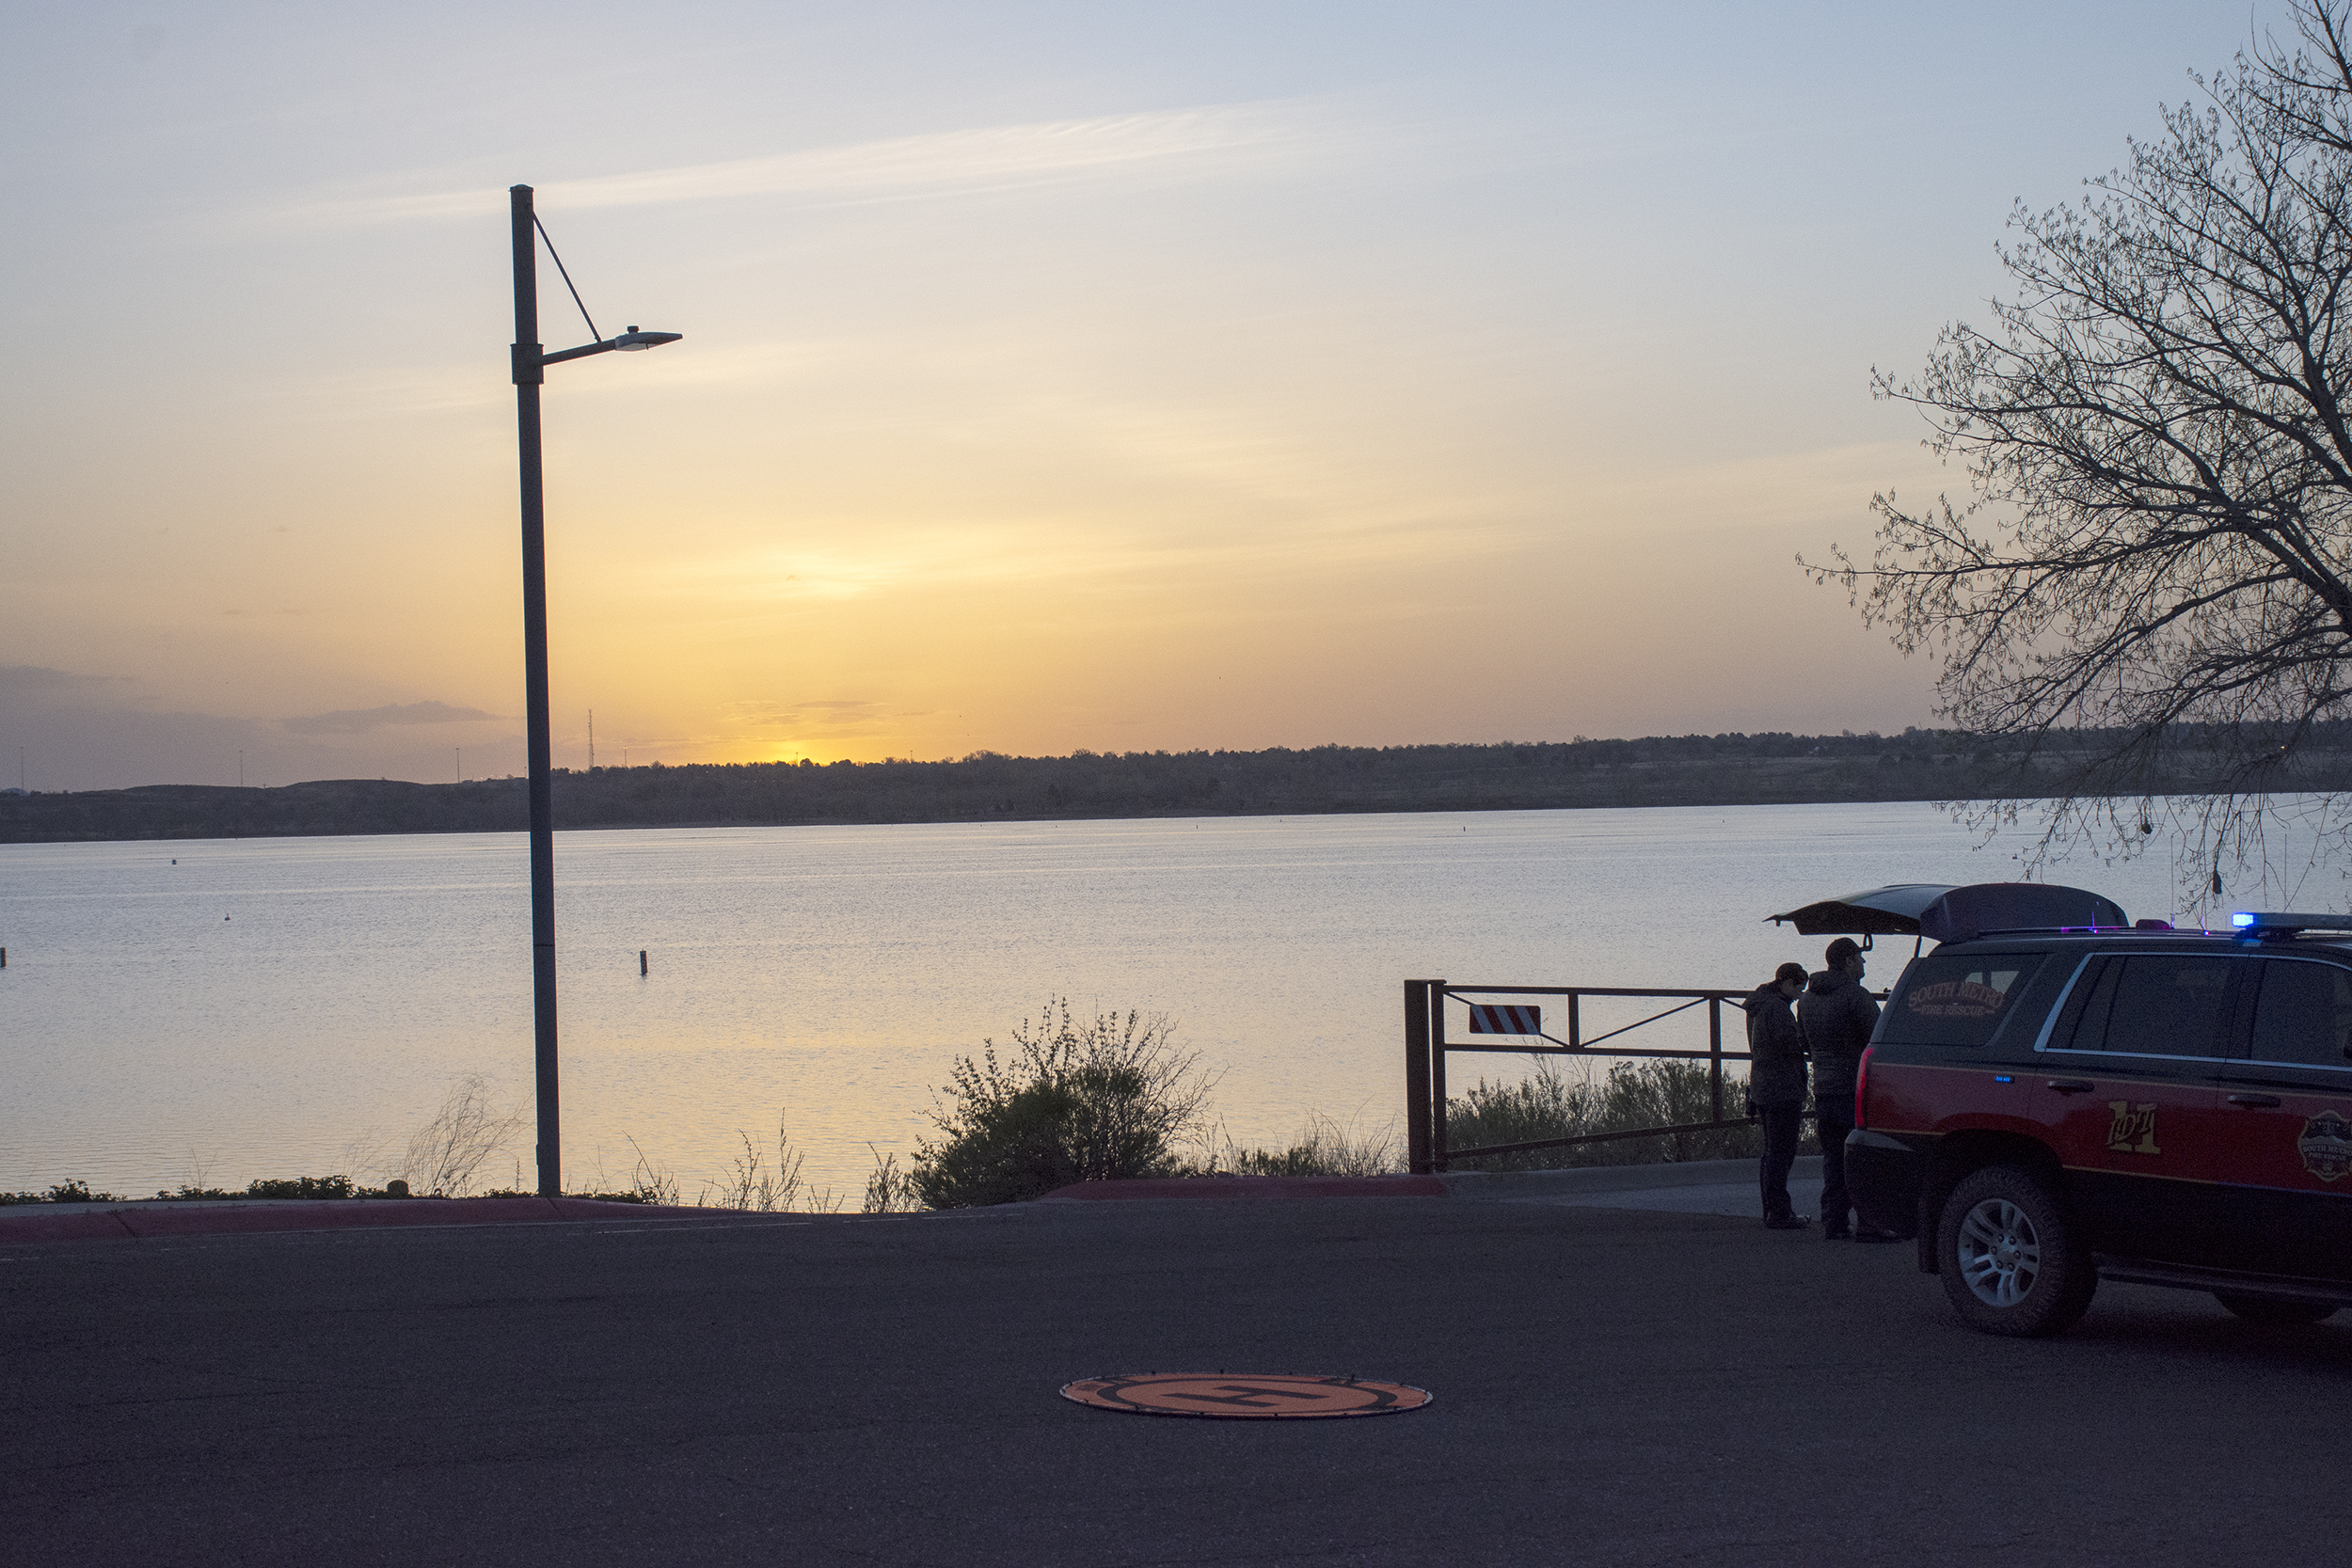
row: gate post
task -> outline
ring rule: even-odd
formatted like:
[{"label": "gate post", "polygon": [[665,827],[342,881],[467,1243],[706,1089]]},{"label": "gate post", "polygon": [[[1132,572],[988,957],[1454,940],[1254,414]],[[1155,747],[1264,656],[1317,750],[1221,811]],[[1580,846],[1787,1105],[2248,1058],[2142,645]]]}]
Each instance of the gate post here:
[{"label": "gate post", "polygon": [[1722,998],[1711,995],[1708,999],[1711,1119],[1719,1123],[1724,1119],[1723,1035],[1721,1008]]},{"label": "gate post", "polygon": [[1426,1176],[1431,1170],[1430,1125],[1431,1120],[1430,1046],[1428,991],[1430,982],[1423,980],[1404,981],[1407,1158],[1410,1174]]},{"label": "gate post", "polygon": [[1440,979],[1428,982],[1428,1011],[1431,1118],[1430,1157],[1432,1173],[1445,1173],[1448,1168],[1447,1137],[1447,1102],[1444,1006],[1447,982]]}]

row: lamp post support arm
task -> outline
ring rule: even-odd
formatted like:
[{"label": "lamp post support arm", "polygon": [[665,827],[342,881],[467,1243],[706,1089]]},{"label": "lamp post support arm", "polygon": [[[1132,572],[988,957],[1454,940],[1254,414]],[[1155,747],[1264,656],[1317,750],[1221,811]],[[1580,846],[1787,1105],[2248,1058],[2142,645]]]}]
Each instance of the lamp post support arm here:
[{"label": "lamp post support arm", "polygon": [[537,366],[542,367],[612,351],[615,345],[611,340],[549,354],[542,354],[537,360]]}]

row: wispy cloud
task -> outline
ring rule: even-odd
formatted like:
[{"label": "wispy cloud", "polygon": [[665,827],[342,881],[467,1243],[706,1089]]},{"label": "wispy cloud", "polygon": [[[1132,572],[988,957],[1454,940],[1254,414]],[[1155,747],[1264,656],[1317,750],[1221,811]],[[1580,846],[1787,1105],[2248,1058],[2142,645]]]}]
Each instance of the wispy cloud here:
[{"label": "wispy cloud", "polygon": [[283,728],[292,733],[309,735],[362,733],[387,725],[414,725],[497,721],[497,716],[476,708],[453,706],[435,700],[405,705],[389,705],[366,710],[349,710],[282,720]]},{"label": "wispy cloud", "polygon": [[[548,183],[537,188],[542,208],[567,210],[765,197],[846,201],[900,198],[1009,188],[1181,166],[1255,166],[1330,147],[1344,135],[1310,101],[1276,101],[958,131]],[[281,210],[275,216],[291,227],[337,228],[412,223],[484,214],[505,206],[504,190],[467,189],[319,201]]]},{"label": "wispy cloud", "polygon": [[1072,524],[1022,526],[975,522],[896,531],[851,547],[720,552],[675,563],[648,579],[686,601],[707,607],[836,601],[916,588],[932,590],[959,586],[1038,590],[1048,584],[1121,578],[1138,583],[1242,576],[1311,574],[1394,565],[1442,552],[1455,561],[1507,551],[1525,543],[1525,526],[1453,511],[1400,511],[1388,515],[1301,521],[1283,528],[1243,528],[1219,537],[1187,530],[1114,538],[1099,518]]},{"label": "wispy cloud", "polygon": [[119,705],[130,700],[132,683],[121,677],[101,677],[40,666],[0,666],[0,712],[14,705],[28,707],[87,704]]}]

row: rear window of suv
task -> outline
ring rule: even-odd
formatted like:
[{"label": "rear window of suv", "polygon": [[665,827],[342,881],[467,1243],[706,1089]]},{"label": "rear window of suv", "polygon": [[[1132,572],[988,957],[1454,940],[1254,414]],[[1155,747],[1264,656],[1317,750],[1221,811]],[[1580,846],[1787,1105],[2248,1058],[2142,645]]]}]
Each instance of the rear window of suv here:
[{"label": "rear window of suv", "polygon": [[2224,1054],[2229,1026],[2225,1012],[2233,980],[2244,970],[2246,959],[2221,955],[2167,953],[2159,954],[2110,954],[2092,957],[2076,978],[2064,1014],[2055,1022],[2047,1050],[2146,1056],[2171,1056],[2214,1059]]},{"label": "rear window of suv", "polygon": [[2264,964],[2253,1024],[2251,1057],[2255,1062],[2345,1069],[2352,1067],[2352,971],[2327,962],[2274,958]]},{"label": "rear window of suv", "polygon": [[1908,1044],[1979,1047],[1990,1040],[2047,956],[2038,953],[1923,957],[1910,965],[1885,1023],[1884,1038]]}]

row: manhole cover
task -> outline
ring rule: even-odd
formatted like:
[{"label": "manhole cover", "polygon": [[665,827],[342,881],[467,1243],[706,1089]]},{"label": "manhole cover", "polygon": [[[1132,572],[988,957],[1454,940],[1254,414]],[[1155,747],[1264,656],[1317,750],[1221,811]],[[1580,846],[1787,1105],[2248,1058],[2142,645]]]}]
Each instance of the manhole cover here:
[{"label": "manhole cover", "polygon": [[1063,1397],[1097,1408],[1137,1414],[1220,1418],[1307,1418],[1385,1415],[1421,1408],[1434,1397],[1426,1390],[1400,1384],[1354,1378],[1295,1375],[1151,1373],[1080,1380],[1062,1386]]}]

